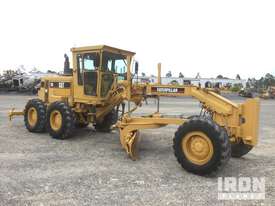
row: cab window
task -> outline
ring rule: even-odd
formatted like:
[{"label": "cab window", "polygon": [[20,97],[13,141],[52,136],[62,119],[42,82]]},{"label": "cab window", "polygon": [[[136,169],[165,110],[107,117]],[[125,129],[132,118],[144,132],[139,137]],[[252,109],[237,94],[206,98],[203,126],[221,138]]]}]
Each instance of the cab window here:
[{"label": "cab window", "polygon": [[83,85],[83,72],[88,72],[97,70],[96,69],[96,60],[98,57],[98,53],[88,53],[86,54],[78,54],[77,57],[77,67],[78,79],[78,83],[79,85]]},{"label": "cab window", "polygon": [[111,71],[117,73],[122,71],[126,71],[127,64],[126,61],[126,56],[120,54],[116,54],[109,52],[103,52],[103,65],[102,69],[105,71]]},{"label": "cab window", "polygon": [[95,65],[96,55],[95,53],[91,53],[89,54],[84,54],[83,62],[84,64],[83,69],[86,70],[92,71],[96,69]]}]

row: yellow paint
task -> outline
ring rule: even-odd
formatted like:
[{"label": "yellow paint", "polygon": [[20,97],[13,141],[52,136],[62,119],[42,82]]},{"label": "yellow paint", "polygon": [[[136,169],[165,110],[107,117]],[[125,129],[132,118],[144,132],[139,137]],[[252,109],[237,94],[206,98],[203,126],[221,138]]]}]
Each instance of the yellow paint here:
[{"label": "yellow paint", "polygon": [[31,127],[34,127],[36,125],[38,118],[38,116],[36,108],[32,107],[31,106],[28,110],[27,117],[28,115],[28,122]]},{"label": "yellow paint", "polygon": [[256,99],[248,99],[245,103],[240,106],[241,110],[241,113],[244,120],[244,123],[240,125],[240,135],[242,138],[244,142],[245,143],[254,146],[258,143],[259,127],[259,122],[260,106],[260,102],[259,98],[254,98]]},{"label": "yellow paint", "polygon": [[136,154],[137,156],[138,140],[137,142],[138,137],[137,133],[139,129],[150,129],[163,127],[169,124],[174,124],[179,125],[183,124],[186,120],[185,119],[173,118],[169,118],[161,117],[161,115],[157,113],[156,113],[146,117],[134,117],[132,118],[126,115],[124,117],[122,120],[117,122],[116,127],[118,127],[120,131],[120,141],[122,146],[126,151],[129,156],[134,160],[137,159]]},{"label": "yellow paint", "polygon": [[53,110],[50,115],[50,125],[53,130],[56,131],[60,130],[60,129],[62,126],[62,113],[61,115],[60,111],[56,110]]},{"label": "yellow paint", "polygon": [[158,63],[158,73],[157,80],[158,78],[157,83],[157,84],[161,84],[161,63]]},{"label": "yellow paint", "polygon": [[212,143],[208,136],[201,132],[192,132],[190,133],[189,133],[183,138],[182,143],[182,151],[188,160],[194,164],[199,165],[203,165],[210,161],[214,153],[214,148]]},{"label": "yellow paint", "polygon": [[9,121],[11,121],[14,116],[21,116],[25,114],[25,113],[24,109],[23,111],[15,111],[15,108],[12,108],[10,112],[8,113]]}]

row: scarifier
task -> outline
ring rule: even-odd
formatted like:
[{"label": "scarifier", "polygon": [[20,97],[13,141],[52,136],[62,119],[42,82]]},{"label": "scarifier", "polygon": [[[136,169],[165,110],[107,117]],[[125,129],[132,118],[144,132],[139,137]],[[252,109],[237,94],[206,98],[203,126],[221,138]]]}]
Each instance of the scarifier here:
[{"label": "scarifier", "polygon": [[[137,159],[139,129],[159,128],[171,124],[179,125],[173,140],[173,145],[175,156],[183,168],[190,172],[201,175],[212,173],[223,167],[228,161],[230,157],[241,157],[246,154],[256,145],[258,140],[259,114],[259,99],[250,99],[241,104],[237,104],[208,89],[204,89],[193,85],[161,85],[161,65],[158,63],[158,81],[154,84],[149,83],[143,84],[134,78],[138,72],[138,62],[134,61],[134,52],[103,45],[86,47],[72,48],[73,64],[73,69],[70,69],[69,57],[65,54],[64,75],[55,75],[42,78],[37,98],[28,101],[23,111],[12,110],[9,114],[10,119],[16,115],[23,115],[26,128],[31,132],[39,133],[47,131],[55,139],[67,139],[73,135],[76,127],[82,128],[92,123],[97,131],[108,132],[115,126],[120,132],[120,141],[122,146],[133,160]],[[178,97],[183,96],[192,96],[201,102],[201,113],[191,117],[170,117],[159,112],[159,100],[161,96]],[[155,97],[158,103],[155,113],[140,117],[132,116],[135,109],[141,106],[143,100],[148,97]],[[125,109],[126,103],[129,107],[126,113]],[[130,102],[135,105],[132,109]]]}]

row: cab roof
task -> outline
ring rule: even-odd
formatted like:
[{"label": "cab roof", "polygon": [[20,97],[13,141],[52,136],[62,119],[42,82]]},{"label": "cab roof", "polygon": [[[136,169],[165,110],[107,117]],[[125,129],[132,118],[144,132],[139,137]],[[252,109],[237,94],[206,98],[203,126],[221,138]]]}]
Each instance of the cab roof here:
[{"label": "cab roof", "polygon": [[131,56],[135,55],[135,53],[130,51],[124,50],[117,48],[105,45],[94,45],[96,46],[91,46],[79,47],[71,48],[71,52],[78,52],[91,51],[95,51],[102,50],[116,53],[120,53],[124,55],[131,55]]}]

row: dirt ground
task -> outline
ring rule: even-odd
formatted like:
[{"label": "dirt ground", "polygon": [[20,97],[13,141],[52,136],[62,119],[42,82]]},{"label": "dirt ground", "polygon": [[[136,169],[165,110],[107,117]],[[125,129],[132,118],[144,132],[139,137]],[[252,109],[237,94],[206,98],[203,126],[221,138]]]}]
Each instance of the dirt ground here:
[{"label": "dirt ground", "polygon": [[[231,205],[275,205],[275,100],[261,100],[260,135],[259,145],[243,158],[237,159],[232,158],[224,169],[214,177],[202,177],[188,173],[178,164],[174,156],[172,146],[172,139],[177,127],[173,125],[158,129],[141,131],[142,140],[140,144],[140,161],[131,161],[120,145],[118,132],[114,131],[108,134],[104,133],[97,133],[93,130],[92,126],[78,131],[76,136],[68,140],[63,141],[52,139],[47,133],[39,134],[29,133],[25,128],[22,116],[9,123],[7,113],[11,107],[23,108],[27,100],[34,97],[23,95],[6,95],[0,94],[0,205],[107,205]],[[266,196],[265,200],[257,201],[222,201],[217,199],[218,193],[218,184],[217,177],[265,177],[265,186]],[[190,115],[199,113],[199,103],[191,98],[162,98],[161,103],[161,112],[168,114],[181,114]],[[149,104],[136,111],[137,115],[155,111],[155,105],[153,100],[149,100]],[[243,98],[231,96],[230,99],[239,102],[244,101]]]}]

